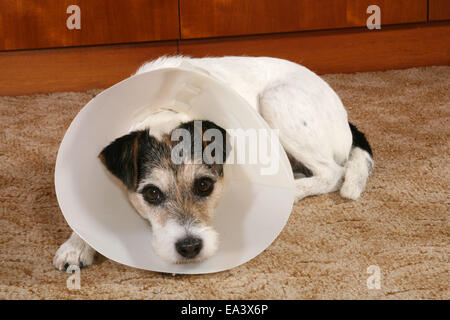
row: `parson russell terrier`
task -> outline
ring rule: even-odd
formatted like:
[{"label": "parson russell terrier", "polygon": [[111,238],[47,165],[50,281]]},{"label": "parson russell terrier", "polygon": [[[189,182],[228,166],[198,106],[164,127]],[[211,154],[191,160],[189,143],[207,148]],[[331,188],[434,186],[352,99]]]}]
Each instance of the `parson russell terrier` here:
[{"label": "parson russell terrier", "polygon": [[[295,179],[295,193],[297,201],[305,197],[338,191],[343,198],[357,199],[363,191],[374,164],[371,148],[363,133],[348,121],[346,111],[339,97],[325,81],[308,69],[290,61],[265,57],[244,57],[194,58],[175,56],[156,59],[141,66],[137,74],[168,67],[178,67],[184,62],[207,71],[239,93],[265,120],[271,128],[278,129],[279,139],[287,154],[295,173],[300,173],[301,177]],[[141,216],[151,223],[153,234],[152,244],[155,250],[162,258],[173,263],[199,262],[212,256],[218,249],[218,236],[211,223],[214,210],[221,197],[223,186],[223,165],[219,163],[209,164],[186,161],[180,164],[174,163],[171,156],[175,143],[171,139],[172,130],[181,128],[193,133],[199,130],[202,137],[206,130],[213,129],[227,135],[224,129],[209,121],[202,121],[200,127],[185,114],[166,109],[154,114],[141,128],[135,127],[126,135],[118,138],[103,149],[99,157],[110,173],[122,181],[128,192],[130,202]],[[53,261],[55,268],[65,270],[70,265],[87,266],[93,263],[95,251],[74,233],[57,251]],[[227,150],[225,137],[222,151],[225,158]],[[210,142],[201,140],[202,151]]]}]

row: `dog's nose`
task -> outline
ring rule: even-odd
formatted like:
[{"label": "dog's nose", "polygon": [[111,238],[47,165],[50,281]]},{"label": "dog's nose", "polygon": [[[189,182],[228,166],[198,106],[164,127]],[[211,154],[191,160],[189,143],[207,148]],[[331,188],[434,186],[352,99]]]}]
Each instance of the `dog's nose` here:
[{"label": "dog's nose", "polygon": [[196,257],[201,250],[202,248],[202,240],[198,238],[188,237],[187,237],[176,242],[175,246],[178,253],[182,256],[189,259]]}]

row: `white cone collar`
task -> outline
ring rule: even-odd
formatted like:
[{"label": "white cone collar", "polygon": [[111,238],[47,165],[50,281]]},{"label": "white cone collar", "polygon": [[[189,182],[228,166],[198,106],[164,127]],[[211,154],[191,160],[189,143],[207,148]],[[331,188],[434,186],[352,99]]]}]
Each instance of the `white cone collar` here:
[{"label": "white cone collar", "polygon": [[237,93],[217,80],[188,66],[177,68],[166,68],[133,76],[104,91],[91,100],[79,113],[68,128],[58,151],[55,170],[55,185],[57,198],[62,212],[67,222],[74,231],[93,248],[106,257],[120,263],[137,268],[160,272],[186,274],[196,274],[217,272],[232,268],[249,261],[268,247],[282,230],[290,215],[294,199],[294,186],[291,166],[283,149],[277,140],[280,160],[278,173],[274,175],[260,175],[261,169],[268,166],[260,164],[225,164],[224,169],[225,186],[223,196],[215,212],[214,225],[220,236],[219,249],[215,255],[201,263],[181,264],[172,264],[159,257],[152,248],[152,231],[148,222],[140,217],[121,190],[106,172],[97,156],[102,149],[115,139],[127,133],[135,123],[157,108],[169,106],[189,114],[195,119],[209,120],[226,129],[270,129],[257,112]]}]

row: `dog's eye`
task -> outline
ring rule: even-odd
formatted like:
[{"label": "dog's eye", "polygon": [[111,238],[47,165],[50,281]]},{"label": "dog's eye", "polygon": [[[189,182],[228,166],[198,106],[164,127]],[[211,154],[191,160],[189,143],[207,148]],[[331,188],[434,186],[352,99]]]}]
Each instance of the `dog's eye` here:
[{"label": "dog's eye", "polygon": [[194,184],[194,190],[195,194],[196,194],[203,197],[210,195],[213,190],[214,185],[214,181],[211,179],[206,177],[202,177],[204,178],[197,179]]},{"label": "dog's eye", "polygon": [[164,200],[164,195],[159,188],[153,185],[151,185],[145,187],[142,193],[146,201],[152,204],[159,204],[163,202]]}]

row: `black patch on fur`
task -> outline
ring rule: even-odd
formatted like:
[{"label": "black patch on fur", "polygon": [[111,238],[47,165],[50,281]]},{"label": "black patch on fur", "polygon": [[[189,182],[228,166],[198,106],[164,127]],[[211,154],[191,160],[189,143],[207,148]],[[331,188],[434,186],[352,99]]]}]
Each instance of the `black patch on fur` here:
[{"label": "black patch on fur", "polygon": [[358,147],[368,152],[373,159],[373,156],[371,148],[368,141],[363,133],[356,128],[353,124],[349,122],[349,124],[352,134],[353,140],[352,145],[356,147]]},{"label": "black patch on fur", "polygon": [[[115,140],[102,150],[99,157],[110,172],[122,181],[129,190],[136,190],[137,184],[143,174],[144,168],[143,164],[150,165],[156,162],[160,162],[162,152],[166,157],[168,152],[170,158],[170,151],[167,151],[168,147],[159,142],[153,137],[149,135],[149,130],[141,130],[139,131],[134,131]],[[161,149],[165,149],[163,152]]]},{"label": "black patch on fur", "polygon": [[138,152],[138,184],[153,168],[157,167],[169,169],[175,171],[177,166],[171,161],[171,147],[167,143],[157,140],[154,136],[150,135],[151,130],[146,130],[145,134],[143,134],[143,137],[140,141],[140,152]]},{"label": "black patch on fur", "polygon": [[135,131],[116,139],[101,151],[99,157],[110,172],[118,178],[126,185],[128,189],[134,189],[136,185],[137,173],[136,157],[138,141],[142,132]]}]

